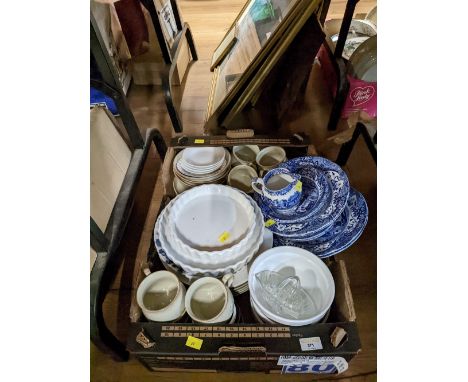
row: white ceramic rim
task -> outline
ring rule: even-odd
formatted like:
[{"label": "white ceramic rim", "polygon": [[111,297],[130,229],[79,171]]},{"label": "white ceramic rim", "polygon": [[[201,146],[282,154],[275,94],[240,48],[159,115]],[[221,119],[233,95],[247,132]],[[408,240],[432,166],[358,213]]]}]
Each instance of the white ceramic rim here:
[{"label": "white ceramic rim", "polygon": [[[238,262],[232,265],[220,269],[208,270],[189,266],[175,259],[172,252],[176,252],[169,243],[167,243],[164,233],[161,229],[162,213],[161,213],[156,222],[154,230],[154,236],[157,231],[160,238],[161,244],[166,253],[167,257],[176,265],[185,271],[184,276],[189,279],[192,279],[196,277],[202,277],[208,275],[215,277],[219,277],[231,273],[230,268],[234,273],[239,271],[244,265],[248,263],[258,250],[259,246],[253,253],[248,255]],[[258,226],[261,231],[264,232],[264,227],[262,222]],[[260,211],[260,221],[264,221]],[[259,206],[255,205],[255,208],[259,210]],[[175,200],[174,198],[166,208]],[[190,272],[190,275],[185,274]]]},{"label": "white ceramic rim", "polygon": [[[183,158],[180,158],[177,165],[181,167],[182,169],[188,173],[198,175],[204,175],[212,173],[216,171],[222,167],[226,159],[226,157],[224,157],[222,161],[218,164],[216,166],[206,167],[201,168],[201,167],[196,168],[188,166],[187,164],[183,162]],[[180,170],[179,167],[178,170]]]},{"label": "white ceramic rim", "polygon": [[[333,303],[335,295],[335,283],[331,272],[324,262],[316,255],[306,250],[297,247],[287,246],[279,246],[266,251],[255,259],[250,268],[249,273],[249,287],[251,292],[250,295],[253,299],[257,307],[270,319],[282,324],[292,326],[302,326],[317,322],[321,319]],[[325,277],[329,283],[331,288],[331,293],[329,293],[329,298],[320,312],[314,316],[307,319],[299,320],[288,319],[280,316],[272,312],[260,303],[255,293],[255,285],[256,283],[255,274],[265,269],[256,269],[257,266],[266,258],[282,254],[283,257],[286,251],[307,257],[307,259],[312,260],[323,272]]]},{"label": "white ceramic rim", "polygon": [[250,297],[251,308],[254,315],[257,315],[259,320],[266,324],[279,324],[279,323],[267,317],[259,308],[256,304],[254,300]]},{"label": "white ceramic rim", "polygon": [[[204,174],[205,175],[213,176],[222,172],[230,161],[230,154],[228,150],[224,149],[225,150],[223,159],[220,166],[218,166],[212,170],[207,173],[203,173],[205,169],[196,169],[195,172],[190,171],[190,168],[186,168],[185,166],[182,166],[182,157],[183,151],[179,152],[174,158],[173,167],[174,171],[178,173],[183,176],[189,177],[199,175],[198,178],[202,178]],[[188,173],[185,173],[179,169],[179,166],[183,168],[181,169],[184,170]],[[198,172],[202,171],[202,173]]]},{"label": "white ceramic rim", "polygon": [[206,183],[218,181],[224,178],[228,173],[230,169],[232,158],[228,150],[225,149],[225,157],[226,161],[224,162],[222,167],[215,172],[200,176],[193,176],[198,174],[185,175],[178,170],[177,165],[180,159],[182,151],[178,153],[175,157],[173,161],[173,173],[175,177],[176,177],[184,183],[192,186],[201,185]]},{"label": "white ceramic rim", "polygon": [[[194,251],[202,252],[213,256],[217,253],[223,252],[239,245],[239,247],[246,244],[251,236],[252,228],[256,221],[256,214],[252,202],[248,199],[249,197],[242,193],[237,189],[232,187],[223,185],[212,184],[210,185],[204,185],[192,188],[180,195],[169,210],[168,219],[169,228],[174,232],[173,238],[177,241],[177,246],[185,251],[196,254]],[[188,204],[200,197],[202,197],[213,195],[228,198],[237,203],[246,213],[247,220],[245,228],[242,232],[239,237],[235,239],[237,243],[228,248],[210,251],[196,249],[183,241],[176,233],[176,218]]]},{"label": "white ceramic rim", "polygon": [[[242,268],[242,266],[249,262],[258,251],[263,242],[264,232],[263,217],[260,211],[256,213],[258,222],[253,230],[251,230],[253,238],[253,244],[248,251],[243,252],[239,249],[241,260],[233,259],[233,261],[239,261],[231,265],[227,264],[222,265],[223,268],[209,269],[197,267],[186,263],[187,258],[173,247],[170,240],[166,237],[165,230],[160,227],[165,218],[163,211],[157,221],[155,227],[155,231],[159,232],[160,241],[169,259],[188,273],[195,275],[203,275],[207,273],[212,275],[221,273],[226,275],[226,269],[230,268],[237,272]],[[208,260],[208,265],[213,263],[213,258]],[[232,247],[225,251],[230,251],[233,247]],[[223,257],[222,253],[220,256],[214,256],[217,257]],[[169,227],[169,223],[164,226]],[[176,253],[176,258],[173,254]],[[208,256],[212,256],[210,253]],[[216,266],[222,266],[217,264]],[[189,277],[186,274],[185,277]]]},{"label": "white ceramic rim", "polygon": [[[246,278],[239,280],[234,286],[234,282],[229,288],[239,294],[247,292],[249,290],[248,281],[248,272],[252,263],[254,259],[262,253],[269,249],[273,248],[273,235],[270,230],[264,229],[263,232],[263,239],[262,243],[257,251],[252,258],[244,266],[239,269],[236,273],[238,273],[242,271],[244,267],[247,267]],[[171,265],[166,262],[161,256],[160,259],[164,267],[169,271],[175,274],[179,279],[183,283],[187,285],[191,285],[194,281],[206,275],[198,276],[187,276],[180,272],[175,268]],[[225,276],[224,274],[216,278],[221,278]],[[265,247],[263,251],[261,247]],[[235,273],[233,276],[235,277]]]},{"label": "white ceramic rim", "polygon": [[[183,150],[182,149],[184,161],[188,164],[189,164],[195,167],[204,166],[208,166],[216,164],[224,158],[225,157],[221,154],[223,153],[224,155],[224,148],[220,146],[217,146],[213,147],[190,147]],[[191,154],[191,153],[195,153],[199,150],[211,150],[214,154],[215,158],[215,162],[208,164],[199,164],[193,161],[193,158],[190,158]],[[222,158],[216,159],[217,158],[215,157],[219,155]]]},{"label": "white ceramic rim", "polygon": [[[161,220],[162,229],[159,234],[164,236],[163,240],[170,245],[170,249],[178,255],[177,259],[185,266],[198,268],[201,266],[208,266],[212,265],[221,266],[227,266],[229,259],[236,261],[237,257],[241,257],[241,254],[249,253],[256,248],[259,249],[263,241],[263,238],[258,231],[258,225],[263,225],[263,219],[256,213],[256,223],[253,228],[249,232],[245,242],[240,242],[231,247],[221,251],[200,251],[186,245],[178,239],[174,230],[169,221],[166,213]],[[224,261],[216,261],[221,258]],[[178,245],[183,243],[184,247]]]},{"label": "white ceramic rim", "polygon": [[[165,270],[161,270],[152,273],[145,277],[141,282],[137,289],[137,303],[141,309],[153,313],[158,313],[163,312],[168,309],[171,304],[175,301],[181,292],[182,288],[181,287],[179,278],[173,273],[169,271]],[[151,277],[156,278],[152,275],[160,275],[163,273],[167,274],[174,278],[177,284],[177,292],[172,301],[167,305],[163,308],[156,310],[148,309],[143,302],[143,297],[148,289],[156,280],[152,280]],[[141,293],[139,288],[142,288],[145,287]]]}]

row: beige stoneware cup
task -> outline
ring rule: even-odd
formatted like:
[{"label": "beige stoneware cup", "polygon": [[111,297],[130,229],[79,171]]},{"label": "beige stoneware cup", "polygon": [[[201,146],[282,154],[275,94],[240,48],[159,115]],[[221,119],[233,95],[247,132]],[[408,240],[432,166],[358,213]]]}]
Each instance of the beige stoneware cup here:
[{"label": "beige stoneware cup", "polygon": [[229,186],[236,188],[247,193],[253,193],[252,183],[252,179],[257,178],[258,176],[257,172],[251,167],[247,165],[240,165],[231,169],[230,173],[229,173],[227,182]]},{"label": "beige stoneware cup", "polygon": [[159,322],[166,322],[175,321],[181,318],[185,312],[185,298],[186,292],[185,287],[174,274],[168,271],[159,271],[150,274],[141,282],[137,290],[137,302],[141,309],[145,317],[149,320]]},{"label": "beige stoneware cup", "polygon": [[256,156],[256,162],[258,166],[259,174],[262,177],[264,173],[276,167],[287,159],[286,157],[286,153],[284,149],[278,146],[270,146],[261,150]]},{"label": "beige stoneware cup", "polygon": [[234,314],[234,299],[230,290],[218,279],[211,277],[204,277],[195,281],[188,289],[185,298],[185,309],[194,322],[202,324],[213,324],[226,323],[230,321]]},{"label": "beige stoneware cup", "polygon": [[233,146],[232,152],[233,162],[233,167],[243,164],[255,167],[256,156],[260,151],[259,147],[255,145],[241,145],[239,146]]}]

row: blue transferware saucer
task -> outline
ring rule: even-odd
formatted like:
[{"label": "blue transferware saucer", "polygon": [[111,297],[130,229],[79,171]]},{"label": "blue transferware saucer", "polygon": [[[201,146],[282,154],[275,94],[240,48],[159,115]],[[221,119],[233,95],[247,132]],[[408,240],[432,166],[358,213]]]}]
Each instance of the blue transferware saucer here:
[{"label": "blue transferware saucer", "polygon": [[348,200],[347,208],[349,212],[349,218],[346,227],[330,245],[326,242],[313,240],[309,242],[301,242],[290,240],[275,236],[274,245],[275,246],[289,245],[299,247],[308,250],[322,258],[330,257],[339,253],[350,247],[361,235],[368,221],[368,208],[365,200],[362,194],[351,188]]},{"label": "blue transferware saucer", "polygon": [[292,172],[297,173],[303,178],[309,178],[314,179],[314,173],[323,174],[328,184],[328,190],[324,194],[320,208],[311,210],[304,213],[298,217],[294,215],[290,218],[286,220],[276,212],[261,203],[262,212],[266,221],[272,220],[275,224],[270,224],[268,227],[272,232],[280,236],[293,239],[300,238],[311,240],[322,235],[342,213],[346,205],[349,193],[349,181],[344,171],[336,164],[325,158],[308,156],[292,159],[279,166],[287,168]]}]

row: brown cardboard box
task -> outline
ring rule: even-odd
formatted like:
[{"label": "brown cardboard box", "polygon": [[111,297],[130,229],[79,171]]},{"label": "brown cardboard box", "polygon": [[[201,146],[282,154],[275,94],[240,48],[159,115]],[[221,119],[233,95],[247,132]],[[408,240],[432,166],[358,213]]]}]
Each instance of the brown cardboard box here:
[{"label": "brown cardboard box", "polygon": [[[345,370],[349,361],[360,351],[360,342],[351,290],[345,264],[343,260],[335,261],[326,261],[335,279],[335,298],[326,322],[300,327],[290,327],[279,325],[266,325],[256,323],[251,312],[249,292],[235,297],[235,301],[241,312],[242,320],[237,324],[208,326],[190,323],[186,316],[180,322],[164,324],[146,321],[133,295],[130,312],[131,325],[127,342],[127,349],[133,354],[151,371],[230,371],[291,372],[334,373]],[[179,148],[169,147],[162,167],[162,179],[165,196],[160,209],[175,195],[172,185],[172,162]],[[135,294],[139,284],[144,277],[144,271],[149,268],[153,271],[164,269],[155,250],[154,243],[150,244],[148,259],[140,260],[140,272],[134,280],[133,290]],[[303,350],[302,341],[316,340],[323,348],[315,350]],[[200,350],[185,345],[189,335],[203,341]],[[315,153],[313,146],[306,146],[303,153]]]}]

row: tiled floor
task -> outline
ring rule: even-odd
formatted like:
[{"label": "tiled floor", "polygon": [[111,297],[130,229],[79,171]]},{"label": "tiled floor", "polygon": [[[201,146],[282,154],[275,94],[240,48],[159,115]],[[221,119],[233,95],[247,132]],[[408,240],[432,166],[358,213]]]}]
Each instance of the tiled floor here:
[{"label": "tiled floor", "polygon": [[[365,195],[369,209],[369,222],[362,236],[354,245],[338,256],[346,261],[354,299],[363,351],[351,362],[349,371],[339,376],[342,380],[359,381],[376,381],[376,305],[376,265],[377,261],[376,242],[376,201],[377,197],[376,166],[360,138],[345,168],[352,186]],[[183,122],[189,133],[201,132],[211,77],[209,66],[212,52],[243,4],[245,0],[179,0],[183,18],[191,25],[200,58],[189,70],[181,106]],[[134,258],[145,253],[151,239],[151,226],[155,218],[162,189],[159,182],[154,189],[154,179],[159,167],[154,152],[147,162],[130,223],[124,250],[127,258],[106,301],[106,318],[110,327],[124,340],[127,328],[130,290],[134,269]],[[215,373],[150,373],[134,359],[126,363],[116,363],[91,345],[91,380],[96,381],[145,381],[149,380],[168,381],[236,381],[240,379],[260,381],[280,380],[288,377],[279,375]],[[336,158],[338,146],[326,138],[331,135],[326,129],[330,100],[321,78],[320,67],[315,67],[308,85],[308,109],[297,123],[311,136],[320,154],[332,159]],[[167,139],[173,134],[159,87],[133,86],[129,95],[131,105],[140,128],[158,127]],[[332,1],[328,17],[338,17],[344,10],[345,1]],[[368,12],[375,2],[362,0],[358,3],[357,12]],[[312,380],[310,376],[297,375],[289,380]]]}]

